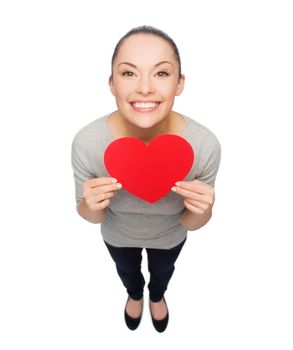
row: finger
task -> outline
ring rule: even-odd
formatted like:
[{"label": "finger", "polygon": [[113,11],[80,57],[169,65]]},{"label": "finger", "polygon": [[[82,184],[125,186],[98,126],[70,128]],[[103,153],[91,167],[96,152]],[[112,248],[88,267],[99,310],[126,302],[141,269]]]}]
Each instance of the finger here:
[{"label": "finger", "polygon": [[92,197],[92,203],[94,204],[99,203],[105,200],[113,197],[115,193],[113,192],[105,192],[107,193],[102,193],[98,195]]},{"label": "finger", "polygon": [[111,177],[99,177],[97,178],[93,178],[88,180],[84,182],[84,187],[95,187],[103,185],[109,185],[114,183],[118,180]]},{"label": "finger", "polygon": [[94,204],[93,204],[89,206],[92,211],[95,211],[104,209],[109,206],[110,202],[110,200],[108,199],[106,200],[105,200],[101,202]]},{"label": "finger", "polygon": [[205,196],[204,198],[203,194],[198,193],[188,190],[181,188],[177,186],[173,186],[175,187],[172,187],[172,191],[176,192],[177,193],[185,198],[187,198],[195,200],[204,202],[205,200]]},{"label": "finger", "polygon": [[185,206],[190,212],[201,215],[204,213],[204,210],[197,207],[193,205],[186,201],[184,201],[184,204]]},{"label": "finger", "polygon": [[87,203],[91,210],[100,210],[108,206],[108,201],[110,204],[110,198],[114,196],[113,192],[103,195],[95,196],[93,196],[87,200]]},{"label": "finger", "polygon": [[105,185],[96,187],[92,189],[93,193],[97,195],[104,193],[110,192],[118,190],[122,188],[122,184],[120,183],[115,183],[117,184]]},{"label": "finger", "polygon": [[100,195],[106,193],[111,193],[114,191],[115,193],[117,189],[118,190],[122,188],[122,186],[119,182],[118,184],[107,185],[95,187],[85,187],[83,191],[83,197],[85,198],[92,197],[96,195]]},{"label": "finger", "polygon": [[198,201],[186,199],[184,202],[195,207],[204,211],[208,210],[210,206],[209,204]]},{"label": "finger", "polygon": [[179,181],[175,183],[175,185],[181,188],[189,189],[203,194],[207,192],[209,192],[214,189],[209,185],[201,181],[197,180],[193,180],[191,181]]}]

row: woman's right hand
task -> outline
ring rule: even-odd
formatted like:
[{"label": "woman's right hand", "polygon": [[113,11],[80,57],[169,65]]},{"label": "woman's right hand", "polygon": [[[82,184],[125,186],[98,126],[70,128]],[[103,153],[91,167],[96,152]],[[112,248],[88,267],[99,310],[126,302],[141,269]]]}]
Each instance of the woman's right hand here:
[{"label": "woman's right hand", "polygon": [[98,211],[104,209],[109,206],[110,202],[110,198],[111,198],[117,193],[115,192],[123,187],[123,186],[114,179],[110,177],[101,177],[97,178],[93,178],[88,180],[84,182],[83,187],[83,196],[87,204],[91,211]]}]

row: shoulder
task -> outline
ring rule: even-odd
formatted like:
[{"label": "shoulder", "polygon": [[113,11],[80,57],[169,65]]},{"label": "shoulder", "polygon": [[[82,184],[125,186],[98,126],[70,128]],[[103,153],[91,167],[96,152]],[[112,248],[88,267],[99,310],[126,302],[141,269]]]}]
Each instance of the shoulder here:
[{"label": "shoulder", "polygon": [[185,136],[194,149],[195,159],[195,166],[194,164],[195,173],[194,178],[206,183],[213,187],[215,186],[215,181],[218,170],[220,164],[221,156],[221,146],[219,141],[217,137],[214,132],[207,127],[191,118],[185,116],[187,119],[187,127],[186,131]]},{"label": "shoulder", "polygon": [[213,131],[206,126],[200,123],[192,118],[185,115],[182,116],[186,119],[186,126],[185,135],[189,140],[192,144],[194,144],[199,148],[207,148],[211,151],[216,151],[220,152],[221,146],[220,142],[218,138]]},{"label": "shoulder", "polygon": [[108,114],[107,114],[92,121],[84,126],[75,134],[72,144],[76,146],[84,149],[88,149],[95,145],[98,141],[99,144],[103,139],[107,137],[107,120]]}]

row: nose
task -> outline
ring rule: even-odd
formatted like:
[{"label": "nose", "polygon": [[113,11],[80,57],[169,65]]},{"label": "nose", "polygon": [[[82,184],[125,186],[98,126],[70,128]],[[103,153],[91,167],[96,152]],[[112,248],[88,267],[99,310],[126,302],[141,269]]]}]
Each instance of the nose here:
[{"label": "nose", "polygon": [[139,93],[144,95],[148,95],[154,91],[153,88],[152,81],[151,83],[151,78],[147,76],[141,76],[141,77],[138,82],[137,91]]}]

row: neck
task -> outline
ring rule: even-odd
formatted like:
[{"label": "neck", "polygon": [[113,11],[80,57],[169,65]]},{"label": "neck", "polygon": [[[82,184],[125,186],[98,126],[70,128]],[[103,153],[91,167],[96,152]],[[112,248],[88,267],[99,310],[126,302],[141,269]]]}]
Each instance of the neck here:
[{"label": "neck", "polygon": [[145,143],[149,143],[153,138],[159,135],[164,134],[170,133],[172,129],[173,121],[174,115],[173,117],[173,112],[170,112],[169,115],[160,122],[152,127],[145,129],[136,126],[132,124],[127,120],[119,115],[120,122],[125,134],[129,135],[130,137],[134,137],[139,139]]}]

